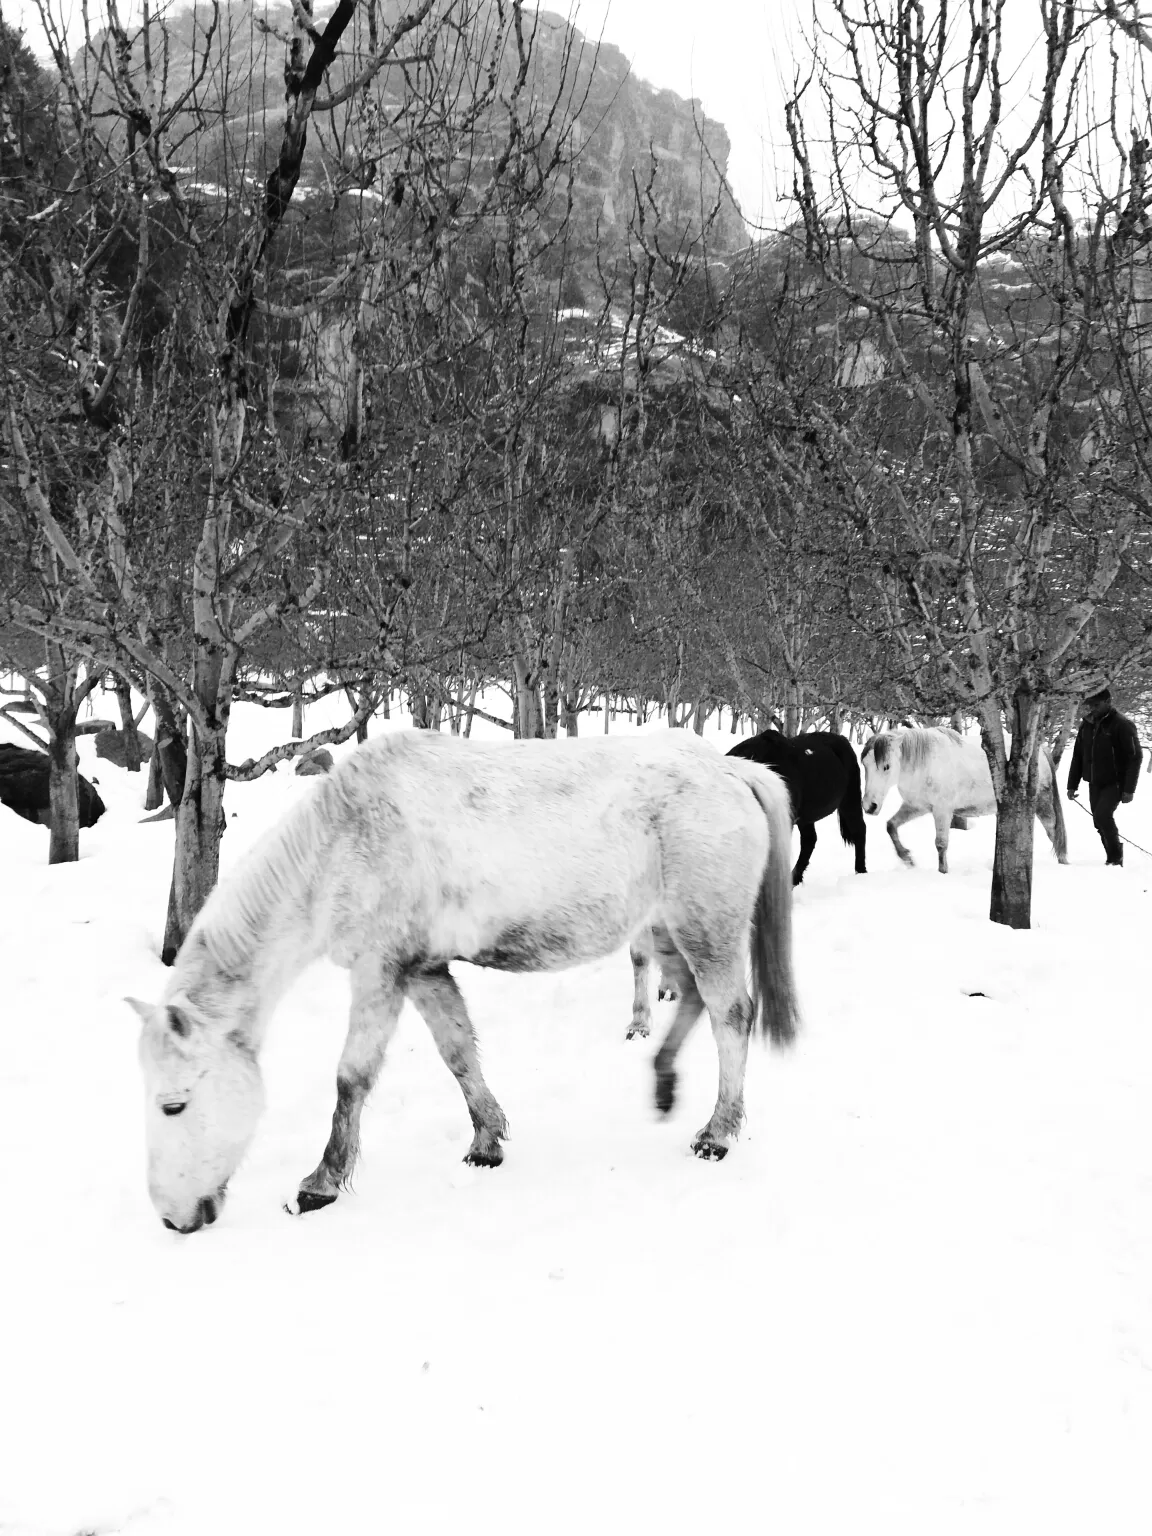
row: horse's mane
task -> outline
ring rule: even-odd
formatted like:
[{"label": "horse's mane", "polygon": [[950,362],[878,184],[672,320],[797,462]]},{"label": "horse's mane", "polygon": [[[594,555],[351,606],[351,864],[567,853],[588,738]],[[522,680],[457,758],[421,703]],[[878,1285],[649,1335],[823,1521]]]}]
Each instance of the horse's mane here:
[{"label": "horse's mane", "polygon": [[942,737],[959,746],[963,744],[963,739],[959,733],[949,727],[930,727],[926,728],[906,728],[892,735],[898,739],[904,764],[911,769],[923,768],[938,749]]},{"label": "horse's mane", "polygon": [[899,729],[882,732],[871,738],[862,751],[862,758],[871,753],[878,768],[882,769],[887,766],[891,754],[894,750],[909,769],[921,768],[928,762],[940,745],[940,738],[946,738],[957,745],[963,745],[964,738],[951,727],[932,727],[922,728],[904,727]]},{"label": "horse's mane", "polygon": [[203,908],[188,939],[196,937],[208,956],[224,974],[243,972],[264,935],[272,912],[286,902],[299,903],[313,880],[320,852],[331,827],[333,807],[332,781],[326,778],[255,842],[232,872],[218,885]]}]

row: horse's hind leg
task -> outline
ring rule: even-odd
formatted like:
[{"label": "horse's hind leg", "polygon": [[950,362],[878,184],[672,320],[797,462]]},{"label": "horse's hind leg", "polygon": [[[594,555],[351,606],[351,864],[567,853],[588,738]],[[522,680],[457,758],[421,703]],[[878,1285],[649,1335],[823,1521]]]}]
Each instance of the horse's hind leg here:
[{"label": "horse's hind leg", "polygon": [[348,1033],[337,1071],[337,1097],[329,1139],[318,1167],[300,1184],[294,1213],[304,1213],[332,1203],[347,1185],[359,1154],[359,1127],[363,1103],[377,1079],[387,1047],[398,1022],[404,993],[392,975],[383,972],[375,956],[356,963],[352,971],[352,1000]]},{"label": "horse's hind leg", "polygon": [[633,969],[634,989],[632,1019],[625,1038],[644,1037],[650,1036],[651,1016],[649,990],[649,957],[646,951],[633,944],[630,948],[630,956]]},{"label": "horse's hind leg", "polygon": [[817,842],[817,835],[814,823],[800,822],[798,826],[800,837],[800,854],[792,873],[792,883],[795,887],[802,882],[804,874],[809,864]]},{"label": "horse's hind leg", "polygon": [[675,985],[678,995],[678,1005],[668,1032],[655,1057],[655,1104],[660,1113],[668,1113],[674,1105],[677,1079],[675,1068],[676,1057],[683,1042],[695,1024],[703,1008],[703,1001],[691,971],[683,956],[673,949],[670,953],[661,953],[661,967],[663,976]]},{"label": "horse's hind leg", "polygon": [[724,1157],[738,1134],[744,1118],[743,1095],[746,1065],[752,1021],[752,1006],[738,969],[734,967],[730,974],[709,973],[700,978],[700,986],[708,1008],[718,1055],[719,1073],[717,1101],[711,1118],[692,1141],[692,1150],[698,1157],[718,1160]]},{"label": "horse's hind leg", "polygon": [[949,834],[952,815],[950,808],[938,808],[933,811],[935,827],[935,841],[938,857],[938,873],[947,874],[948,870],[947,852],[949,843]]},{"label": "horse's hind leg", "polygon": [[497,1166],[504,1160],[500,1141],[508,1136],[508,1127],[503,1111],[491,1093],[482,1075],[475,1036],[462,995],[448,969],[444,967],[415,973],[408,980],[408,996],[427,1023],[442,1059],[459,1082],[474,1129],[474,1138],[463,1161],[476,1166]]}]

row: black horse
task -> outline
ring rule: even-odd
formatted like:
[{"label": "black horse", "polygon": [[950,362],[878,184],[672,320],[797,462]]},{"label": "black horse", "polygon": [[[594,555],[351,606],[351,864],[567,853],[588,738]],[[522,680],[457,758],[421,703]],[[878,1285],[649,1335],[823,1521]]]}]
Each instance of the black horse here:
[{"label": "black horse", "polygon": [[787,784],[792,804],[793,818],[800,832],[800,853],[792,874],[793,886],[801,883],[817,841],[815,823],[837,810],[842,840],[855,848],[855,872],[866,873],[865,853],[866,829],[862,807],[860,763],[848,739],[838,733],[808,732],[792,738],[770,728],[736,745],[728,754],[760,763],[776,771]]},{"label": "black horse", "polygon": [[[30,821],[50,825],[50,767],[48,754],[42,752],[0,742],[0,803]],[[85,828],[94,826],[106,808],[96,789],[85,777],[77,774],[79,826]]]}]

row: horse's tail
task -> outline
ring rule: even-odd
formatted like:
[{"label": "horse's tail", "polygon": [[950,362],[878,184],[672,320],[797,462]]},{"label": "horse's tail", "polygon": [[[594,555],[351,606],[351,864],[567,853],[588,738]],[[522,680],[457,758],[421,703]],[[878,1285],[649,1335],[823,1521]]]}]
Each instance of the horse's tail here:
[{"label": "horse's tail", "polygon": [[760,805],[768,825],[769,851],[754,909],[750,939],[753,1009],[763,1034],[779,1047],[792,1043],[800,1019],[792,965],[792,900],[791,855],[792,821],[788,791],[782,779],[770,769],[754,768],[742,774]]},{"label": "horse's tail", "polygon": [[1057,781],[1056,767],[1051,754],[1046,746],[1041,749],[1049,769],[1050,779],[1049,787],[1053,809],[1054,834],[1052,842],[1059,863],[1067,862],[1067,840],[1066,825],[1062,805],[1062,799]]},{"label": "horse's tail", "polygon": [[838,744],[843,738],[833,737],[833,749],[844,764],[847,776],[847,785],[838,807],[838,821],[843,843],[854,846],[866,838],[866,826],[863,814],[861,769],[859,761],[850,743],[843,741],[847,751],[842,751]]}]

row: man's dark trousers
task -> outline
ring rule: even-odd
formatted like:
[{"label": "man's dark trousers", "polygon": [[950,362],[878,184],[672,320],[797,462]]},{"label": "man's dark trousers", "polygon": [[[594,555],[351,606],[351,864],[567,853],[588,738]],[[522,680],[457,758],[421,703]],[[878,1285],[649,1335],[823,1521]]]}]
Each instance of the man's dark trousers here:
[{"label": "man's dark trousers", "polygon": [[1121,801],[1121,790],[1118,784],[1103,785],[1098,790],[1090,784],[1089,797],[1094,824],[1100,836],[1109,863],[1118,864],[1123,863],[1123,846],[1113,815]]}]

